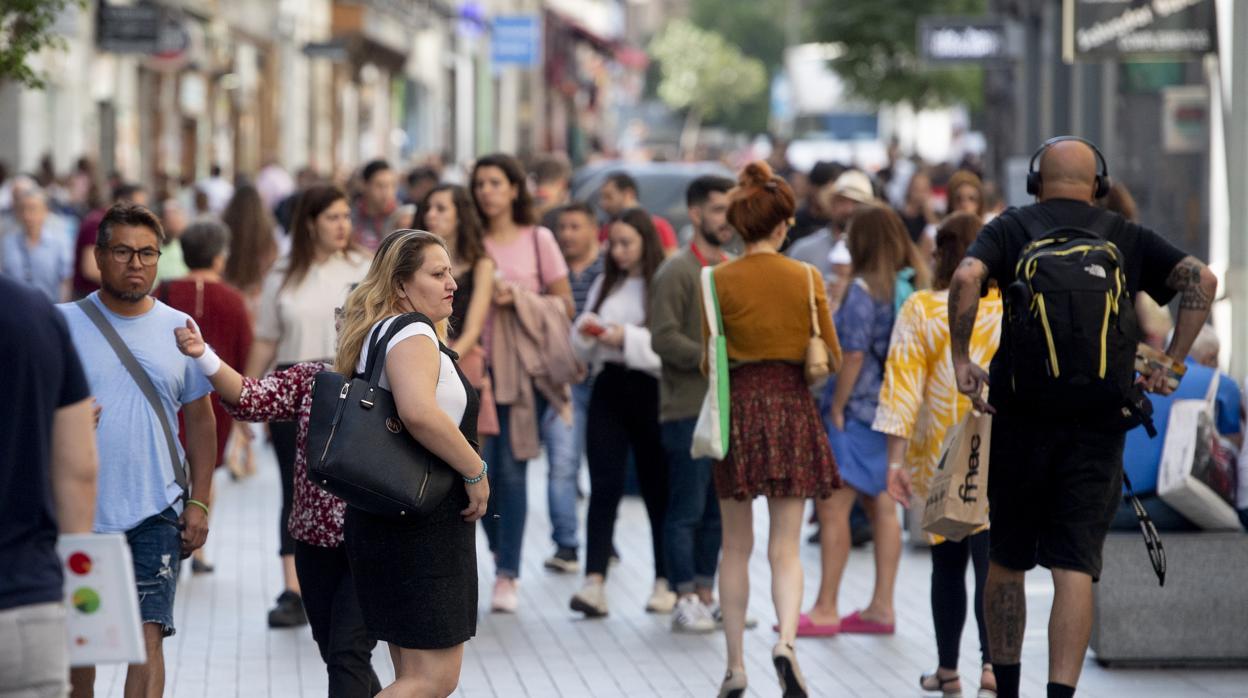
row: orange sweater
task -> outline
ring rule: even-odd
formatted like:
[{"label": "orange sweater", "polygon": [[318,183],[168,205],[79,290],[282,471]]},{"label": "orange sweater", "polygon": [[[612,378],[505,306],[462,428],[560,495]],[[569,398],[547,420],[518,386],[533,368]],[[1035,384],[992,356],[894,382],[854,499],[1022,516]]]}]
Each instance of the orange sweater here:
[{"label": "orange sweater", "polygon": [[[803,363],[812,331],[809,304],[809,285],[813,280],[817,314],[822,337],[827,345],[832,371],[838,371],[841,364],[841,349],[829,311],[822,277],[813,267],[777,254],[759,253],[744,256],[716,267],[713,273],[722,316],[729,360],[734,363],[769,361]],[[704,322],[704,346],[709,333]]]}]

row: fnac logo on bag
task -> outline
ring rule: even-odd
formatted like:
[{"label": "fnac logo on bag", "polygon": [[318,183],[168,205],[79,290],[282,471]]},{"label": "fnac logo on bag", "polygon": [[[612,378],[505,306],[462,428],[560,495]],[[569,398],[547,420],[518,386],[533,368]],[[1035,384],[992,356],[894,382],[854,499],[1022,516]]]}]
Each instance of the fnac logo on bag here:
[{"label": "fnac logo on bag", "polygon": [[963,503],[971,503],[977,501],[977,494],[975,494],[978,489],[977,479],[979,472],[981,438],[979,434],[974,434],[971,440],[971,449],[968,461],[968,469],[964,478],[964,482],[958,489],[958,496]]}]

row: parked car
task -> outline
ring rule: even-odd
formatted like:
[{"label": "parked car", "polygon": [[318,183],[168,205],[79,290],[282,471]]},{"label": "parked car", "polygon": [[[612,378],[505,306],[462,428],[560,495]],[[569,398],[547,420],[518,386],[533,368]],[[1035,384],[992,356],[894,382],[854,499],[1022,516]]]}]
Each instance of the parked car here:
[{"label": "parked car", "polygon": [[737,174],[719,162],[641,162],[605,161],[584,166],[574,173],[571,185],[573,200],[590,202],[605,223],[606,216],[598,204],[599,191],[608,176],[622,170],[637,180],[639,200],[645,209],[668,220],[676,231],[682,244],[691,238],[685,195],[688,184],[699,176],[716,175],[735,180]]}]

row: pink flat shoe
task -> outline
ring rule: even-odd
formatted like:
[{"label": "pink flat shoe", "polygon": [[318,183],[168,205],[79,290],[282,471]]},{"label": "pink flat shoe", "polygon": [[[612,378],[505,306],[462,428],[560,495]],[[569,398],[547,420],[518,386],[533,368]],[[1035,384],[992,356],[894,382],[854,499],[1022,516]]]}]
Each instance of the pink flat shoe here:
[{"label": "pink flat shoe", "polygon": [[[810,616],[804,613],[799,615],[799,621],[796,633],[798,637],[831,637],[837,635],[841,630],[841,626],[839,623],[822,625],[814,623]],[[773,625],[773,631],[779,632],[779,624]]]},{"label": "pink flat shoe", "polygon": [[841,619],[840,633],[891,635],[895,633],[895,623],[886,624],[868,620],[861,617],[860,612],[857,611]]}]

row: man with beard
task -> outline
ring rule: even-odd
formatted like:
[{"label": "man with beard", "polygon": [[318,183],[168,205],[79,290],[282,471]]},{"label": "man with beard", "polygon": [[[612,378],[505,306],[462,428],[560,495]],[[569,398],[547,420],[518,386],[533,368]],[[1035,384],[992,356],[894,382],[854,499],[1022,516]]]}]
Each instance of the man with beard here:
[{"label": "man with beard", "polygon": [[[79,355],[91,358],[84,365],[91,390],[101,409],[98,426],[99,473],[94,532],[125,533],[131,550],[147,657],[146,664],[129,666],[125,689],[126,696],[161,696],[164,688],[163,639],[174,633],[173,608],[180,560],[204,544],[208,532],[207,519],[216,450],[215,421],[209,396],[212,388],[195,362],[178,351],[173,332],[191,323],[190,317],[150,297],[165,235],[158,219],[149,209],[133,204],[113,205],[100,222],[94,252],[102,287],[79,302],[59,305]],[[73,670],[74,695],[89,695],[94,679],[94,667]],[[186,447],[182,447],[177,438],[179,408],[185,417]]]},{"label": "man with beard", "polygon": [[696,420],[708,386],[701,371],[703,318],[700,275],[702,268],[728,259],[722,248],[736,234],[727,221],[728,193],[735,183],[729,179],[710,175],[697,178],[687,187],[686,198],[693,234],[692,244],[669,257],[657,271],[650,287],[648,317],[652,348],[661,357],[660,414],[663,445],[669,459],[670,497],[664,533],[668,575],[679,597],[672,619],[673,632],[712,633],[716,628],[717,606],[712,595],[721,541],[720,512],[713,485],[711,460],[691,458],[690,452]]}]

